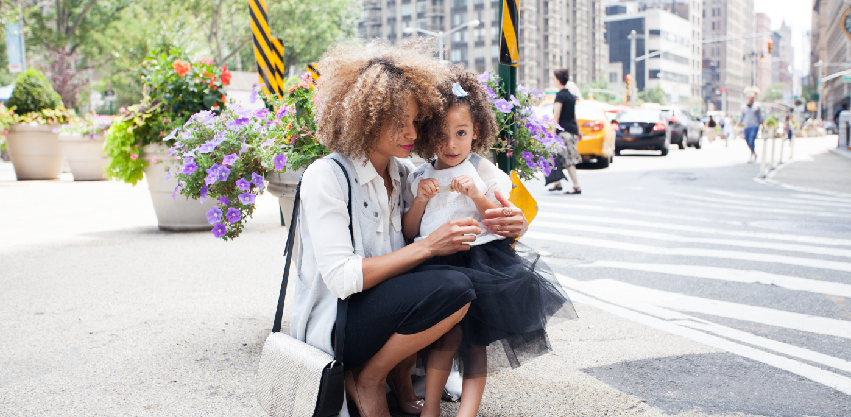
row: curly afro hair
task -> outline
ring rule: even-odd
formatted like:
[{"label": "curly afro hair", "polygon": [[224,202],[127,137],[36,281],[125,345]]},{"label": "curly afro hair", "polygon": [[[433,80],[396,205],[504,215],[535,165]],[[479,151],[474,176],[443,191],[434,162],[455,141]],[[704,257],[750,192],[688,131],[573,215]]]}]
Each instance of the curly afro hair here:
[{"label": "curly afro hair", "polygon": [[314,98],[314,107],[318,141],[331,150],[353,158],[367,158],[374,149],[383,128],[389,126],[398,131],[403,128],[404,106],[399,105],[412,96],[417,102],[419,110],[416,120],[432,117],[433,113],[443,107],[442,95],[438,88],[450,77],[449,70],[434,57],[432,42],[415,38],[392,46],[385,41],[375,40],[365,44],[355,41],[342,43],[326,52],[317,64],[322,74],[317,83]]},{"label": "curly afro hair", "polygon": [[[445,105],[430,118],[424,119],[421,123],[419,138],[414,144],[414,152],[425,159],[433,158],[444,144],[448,128],[446,115],[455,106],[468,106],[477,137],[472,141],[471,152],[482,153],[492,146],[498,133],[496,120],[492,105],[486,92],[478,80],[474,72],[464,70],[462,66],[454,66],[450,68],[451,78],[438,87]],[[457,82],[469,94],[465,97],[457,97],[452,91],[453,85]]]}]

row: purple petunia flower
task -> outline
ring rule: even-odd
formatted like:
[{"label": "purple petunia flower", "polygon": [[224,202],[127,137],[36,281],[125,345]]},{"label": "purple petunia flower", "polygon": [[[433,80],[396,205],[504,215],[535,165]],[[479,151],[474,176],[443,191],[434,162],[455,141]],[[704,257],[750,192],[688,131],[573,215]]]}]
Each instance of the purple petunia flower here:
[{"label": "purple petunia flower", "polygon": [[521,84],[518,84],[517,87],[517,91],[521,93],[527,94],[529,91],[526,87]]},{"label": "purple petunia flower", "polygon": [[168,141],[174,139],[175,135],[176,136],[178,129],[175,129],[171,131],[169,135],[168,135],[162,140],[164,141]]},{"label": "purple petunia flower", "polygon": [[219,223],[218,223],[213,226],[213,227],[211,231],[213,235],[217,238],[219,238],[223,237],[226,233],[226,228],[223,224]]},{"label": "purple petunia flower", "polygon": [[209,211],[206,214],[207,219],[210,224],[214,224],[219,222],[221,220],[222,216],[222,210],[217,207],[211,207]]},{"label": "purple petunia flower", "polygon": [[227,123],[227,129],[229,130],[233,130],[237,128],[245,125],[249,123],[250,119],[246,117],[242,117],[244,118],[240,118],[234,119],[234,120]]},{"label": "purple petunia flower", "polygon": [[236,181],[236,184],[239,189],[245,191],[249,191],[250,189],[251,183],[243,178],[240,178],[240,179]]},{"label": "purple petunia flower", "polygon": [[205,201],[208,194],[208,185],[206,184],[201,187],[200,192],[200,196],[199,200],[202,205]]},{"label": "purple petunia flower", "polygon": [[223,158],[223,164],[227,166],[231,166],[235,163],[238,158],[238,154],[234,153],[233,154],[227,155]]},{"label": "purple petunia flower", "polygon": [[510,99],[509,101],[515,106],[520,106],[520,103],[516,97],[512,94],[511,96],[510,94]]},{"label": "purple petunia flower", "polygon": [[534,160],[534,156],[531,152],[525,151],[524,150],[521,154],[522,158],[530,162]]},{"label": "purple petunia flower", "polygon": [[510,113],[514,106],[513,104],[508,101],[504,99],[498,99],[494,101],[494,104],[499,111],[503,113]]},{"label": "purple petunia flower", "polygon": [[226,181],[228,178],[231,171],[230,169],[224,166],[220,166],[218,170],[218,180],[221,181]]},{"label": "purple petunia flower", "polygon": [[484,87],[485,90],[489,97],[490,98],[492,99],[497,97],[497,95],[493,90],[488,87]]},{"label": "purple petunia flower", "polygon": [[190,130],[185,130],[187,131],[183,131],[180,136],[182,140],[183,139],[191,139],[192,137],[192,131]]},{"label": "purple petunia flower", "polygon": [[240,155],[248,151],[248,146],[246,143],[242,143],[241,146],[239,153]]},{"label": "purple petunia flower", "polygon": [[199,152],[204,154],[212,152],[215,149],[216,145],[212,143],[209,142],[202,144],[198,149]]},{"label": "purple petunia flower", "polygon": [[253,116],[257,118],[265,118],[269,113],[269,111],[265,108],[264,108],[256,110],[253,114]]},{"label": "purple petunia flower", "polygon": [[194,162],[190,161],[190,162],[185,163],[180,172],[182,174],[190,175],[194,173],[198,168],[196,164]]},{"label": "purple petunia flower", "polygon": [[480,83],[486,83],[492,76],[492,74],[490,72],[486,71],[479,75],[477,78]]},{"label": "purple petunia flower", "polygon": [[265,185],[263,176],[260,175],[256,173],[252,173],[252,183],[259,188],[263,188]]},{"label": "purple petunia flower", "polygon": [[175,188],[172,197],[173,200],[176,199],[177,194],[179,189],[179,183]]},{"label": "purple petunia flower", "polygon": [[241,219],[241,213],[239,209],[233,208],[229,208],[226,214],[226,216],[227,220],[231,223],[236,223],[240,221]]},{"label": "purple petunia flower", "polygon": [[277,119],[281,119],[285,116],[290,112],[290,110],[286,105],[282,105],[278,111],[276,115]]},{"label": "purple petunia flower", "polygon": [[219,201],[219,203],[225,206],[228,206],[230,203],[230,199],[226,196],[221,196],[218,201]]},{"label": "purple petunia flower", "polygon": [[266,84],[262,83],[254,87],[250,96],[249,100],[251,104],[254,104],[257,100],[262,87]]},{"label": "purple petunia flower", "polygon": [[250,193],[244,193],[238,195],[239,200],[244,204],[248,205],[249,204],[254,204],[255,202],[255,195]]},{"label": "purple petunia flower", "polygon": [[539,156],[538,160],[538,164],[545,176],[549,176],[551,172],[551,167],[548,161],[541,156]]},{"label": "purple petunia flower", "polygon": [[283,171],[285,167],[287,160],[286,156],[282,154],[279,154],[274,157],[275,171]]},{"label": "purple petunia flower", "polygon": [[261,144],[261,148],[265,148],[274,145],[274,140],[275,139],[269,138]]}]

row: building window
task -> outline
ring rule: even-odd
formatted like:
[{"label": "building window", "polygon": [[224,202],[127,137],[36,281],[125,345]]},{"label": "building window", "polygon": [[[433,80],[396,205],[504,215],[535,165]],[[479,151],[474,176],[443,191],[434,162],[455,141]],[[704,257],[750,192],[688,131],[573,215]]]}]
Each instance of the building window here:
[{"label": "building window", "polygon": [[465,0],[454,0],[453,3],[453,7],[462,8],[466,8],[467,6],[467,1]]},{"label": "building window", "polygon": [[466,12],[460,12],[462,13],[457,13],[452,16],[452,23],[453,27],[460,25],[467,22],[467,16]]},{"label": "building window", "polygon": [[619,82],[618,72],[610,72],[609,75],[609,82],[611,83],[615,83]]},{"label": "building window", "polygon": [[402,4],[401,8],[402,16],[405,17],[410,17],[410,16],[412,12],[412,4],[408,3],[409,4]]}]

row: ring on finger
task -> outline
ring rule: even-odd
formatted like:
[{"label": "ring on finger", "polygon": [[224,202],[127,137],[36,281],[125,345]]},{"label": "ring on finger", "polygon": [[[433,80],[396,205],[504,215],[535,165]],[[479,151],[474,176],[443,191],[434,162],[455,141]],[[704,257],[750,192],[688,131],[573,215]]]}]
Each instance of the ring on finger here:
[{"label": "ring on finger", "polygon": [[506,217],[511,217],[512,215],[512,209],[508,207],[505,207],[503,210],[503,216]]},{"label": "ring on finger", "polygon": [[498,225],[494,226],[494,227],[496,231],[500,231],[501,229],[502,228]]}]

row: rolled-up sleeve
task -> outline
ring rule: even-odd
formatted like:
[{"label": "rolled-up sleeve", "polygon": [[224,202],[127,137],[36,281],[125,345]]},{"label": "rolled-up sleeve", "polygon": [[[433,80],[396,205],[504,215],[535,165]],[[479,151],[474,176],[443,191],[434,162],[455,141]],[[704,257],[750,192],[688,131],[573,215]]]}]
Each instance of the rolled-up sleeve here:
[{"label": "rolled-up sleeve", "polygon": [[342,299],[363,290],[362,257],[356,254],[350,238],[349,229],[350,220],[347,208],[346,200],[331,163],[318,162],[311,165],[303,175],[301,190],[302,211],[303,215],[302,233],[308,233],[317,271],[332,294]]}]

